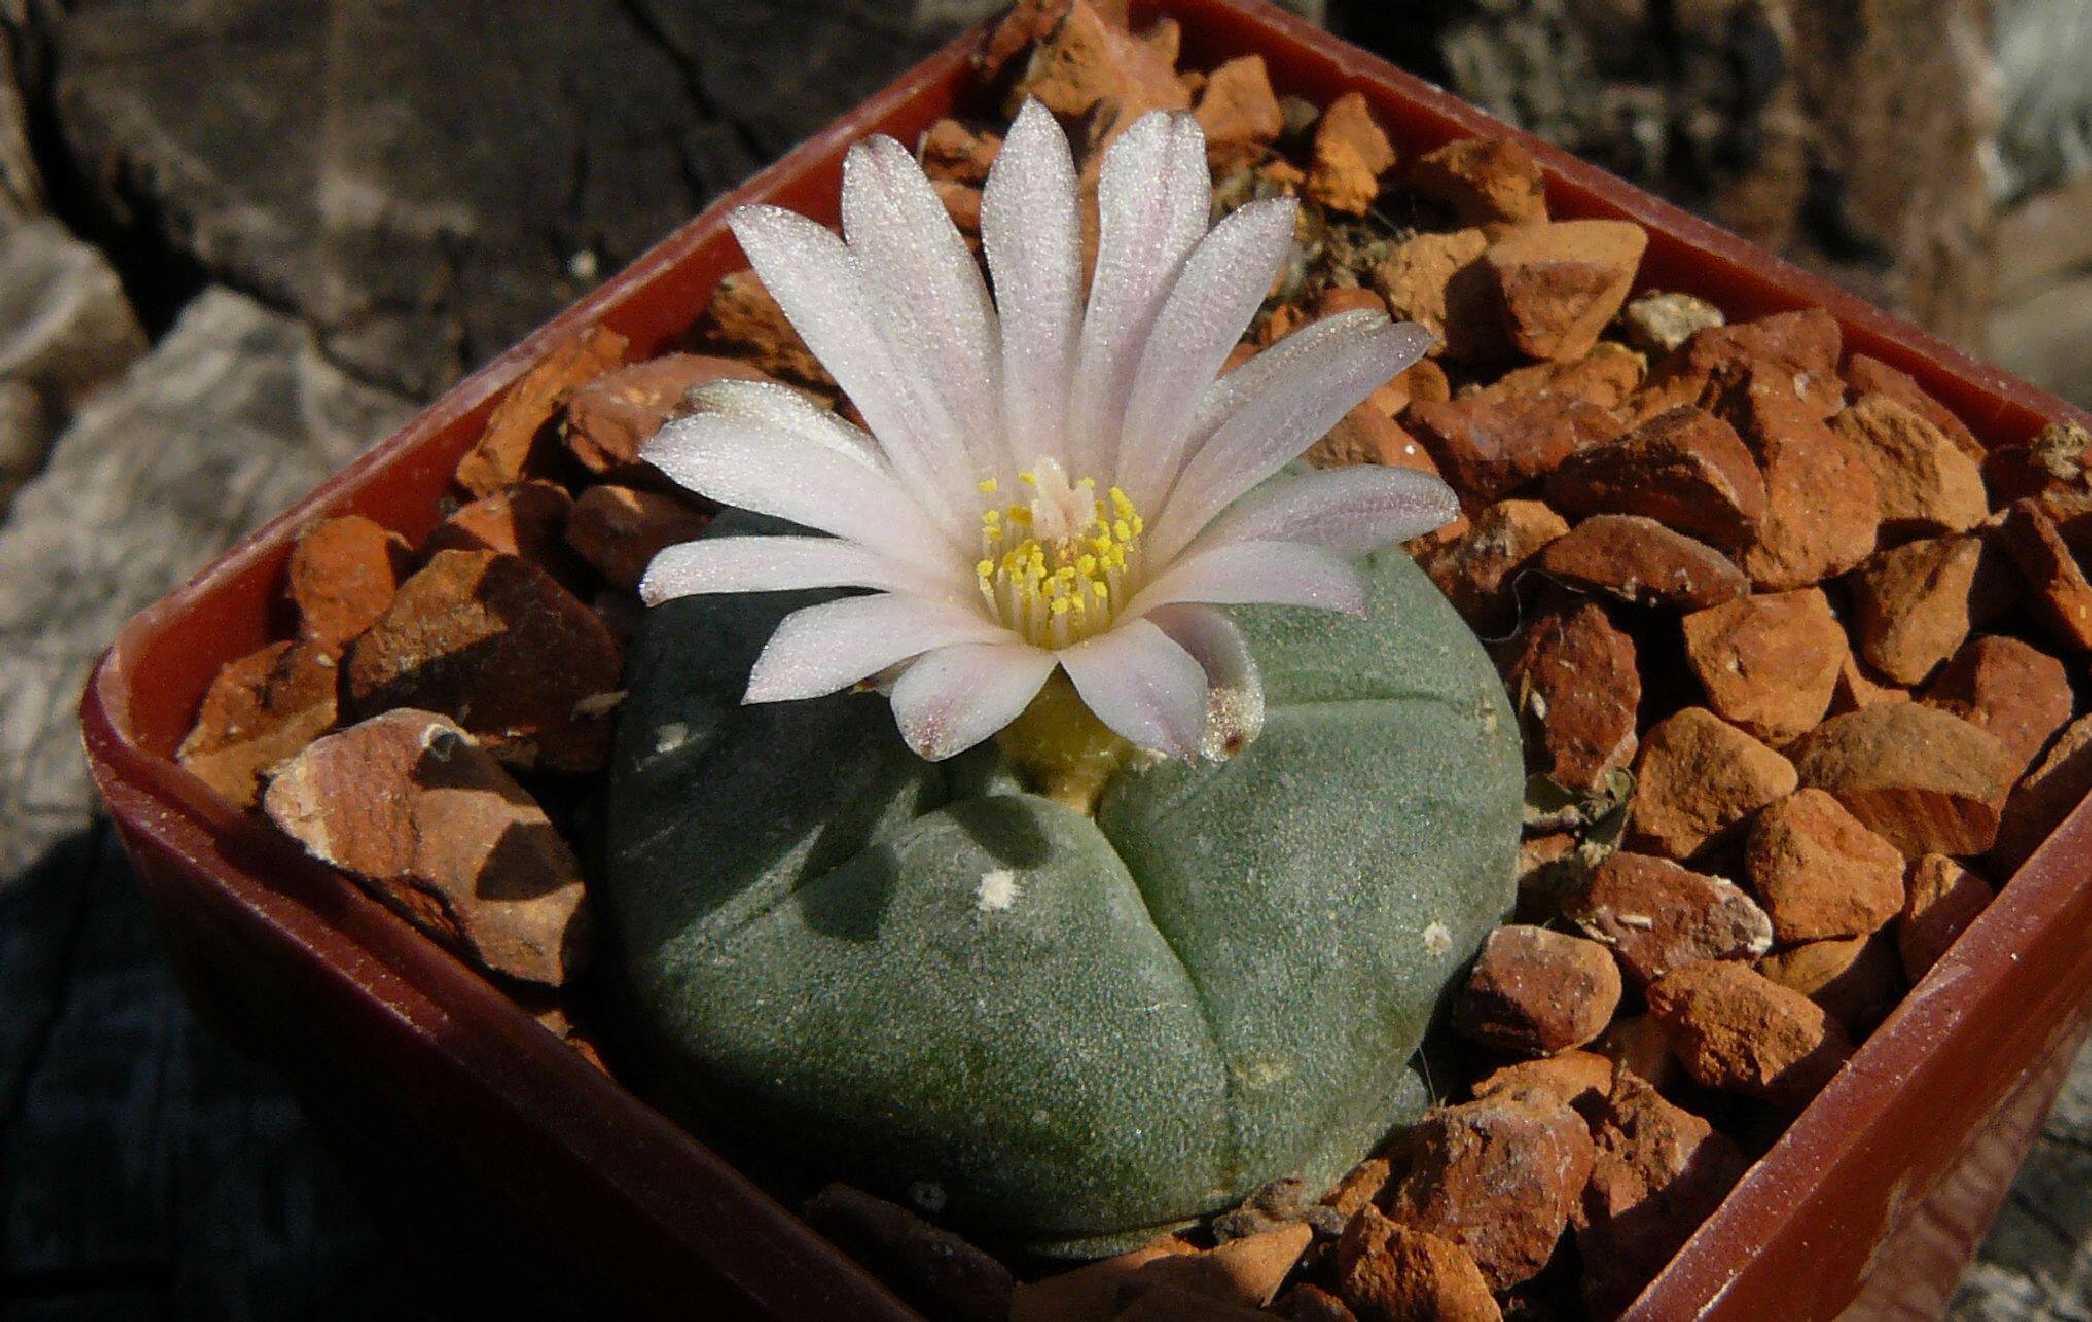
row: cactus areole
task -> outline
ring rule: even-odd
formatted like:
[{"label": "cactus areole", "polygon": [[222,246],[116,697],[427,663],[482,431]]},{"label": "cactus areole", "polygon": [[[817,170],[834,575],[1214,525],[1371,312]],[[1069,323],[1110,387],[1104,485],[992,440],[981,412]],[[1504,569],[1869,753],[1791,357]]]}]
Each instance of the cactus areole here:
[{"label": "cactus areole", "polygon": [[669,476],[734,507],[703,539],[663,552],[642,588],[651,608],[632,651],[611,789],[605,895],[634,1012],[670,1102],[704,1125],[896,1197],[984,1239],[1056,1255],[1105,1253],[1220,1209],[1285,1175],[1328,1184],[1425,1104],[1409,1064],[1444,990],[1511,904],[1523,776],[1515,726],[1489,659],[1433,586],[1393,544],[1452,516],[1451,494],[1432,477],[1378,468],[1307,474],[1281,470],[1339,417],[1423,350],[1422,332],[1362,313],[1329,319],[1215,379],[1292,240],[1290,203],[1246,205],[1209,231],[1205,146],[1189,117],[1156,115],[1130,128],[1106,155],[1096,276],[1081,297],[1073,164],[1053,118],[1029,105],[1013,127],[984,192],[983,235],[994,298],[912,158],[888,139],[854,150],[844,176],[844,239],[774,208],[740,212],[734,226],[762,278],[871,425],[862,431],[782,387],[721,382],[647,447]]}]

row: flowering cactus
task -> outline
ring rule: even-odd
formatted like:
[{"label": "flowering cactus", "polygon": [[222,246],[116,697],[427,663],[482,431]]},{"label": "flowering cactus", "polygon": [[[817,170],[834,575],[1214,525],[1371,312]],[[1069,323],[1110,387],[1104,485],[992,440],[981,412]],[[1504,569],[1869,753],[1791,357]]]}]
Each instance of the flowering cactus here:
[{"label": "flowering cactus", "polygon": [[721,382],[644,451],[669,476],[742,511],[655,561],[642,590],[653,607],[632,658],[611,799],[608,900],[632,990],[671,1087],[710,1124],[748,1131],[989,1234],[1051,1252],[1098,1252],[1220,1208],[1284,1174],[1331,1180],[1422,1102],[1407,1065],[1443,988],[1510,903],[1522,775],[1513,724],[1487,657],[1394,543],[1449,519],[1456,505],[1436,479],[1397,470],[1281,471],[1338,418],[1427,347],[1423,332],[1367,313],[1327,318],[1215,379],[1284,259],[1294,226],[1290,201],[1250,203],[1212,228],[1204,141],[1190,117],[1154,115],[1127,130],[1102,164],[1098,265],[1084,305],[1074,164],[1052,116],[1029,104],[1010,132],[985,189],[982,228],[995,299],[912,157],[888,138],[852,150],[842,195],[846,239],[776,208],[745,208],[732,222],[757,272],[868,422],[869,435],[778,386]]}]

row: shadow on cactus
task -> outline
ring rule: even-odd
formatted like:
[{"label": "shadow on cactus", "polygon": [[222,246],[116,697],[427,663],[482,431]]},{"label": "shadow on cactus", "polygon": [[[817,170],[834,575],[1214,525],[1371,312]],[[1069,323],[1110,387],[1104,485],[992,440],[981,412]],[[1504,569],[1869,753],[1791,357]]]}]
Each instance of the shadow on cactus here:
[{"label": "shadow on cactus", "polygon": [[844,173],[844,238],[774,207],[738,212],[734,228],[758,273],[869,424],[863,431],[779,385],[718,382],[645,451],[672,478],[740,510],[656,561],[642,590],[652,607],[631,660],[612,790],[607,899],[644,1032],[688,1098],[735,1098],[730,1123],[989,1238],[1068,1256],[1107,1252],[1228,1206],[1276,1177],[1328,1184],[1426,1102],[1407,1065],[1445,988],[1510,904],[1523,779],[1515,726],[1488,658],[1396,543],[1450,519],[1453,495],[1432,477],[1378,467],[1301,474],[1288,463],[1429,344],[1421,330],[1363,312],[1327,318],[1220,376],[1294,238],[1291,202],[1251,202],[1210,230],[1205,143],[1189,116],[1151,115],[1123,133],[1103,162],[1096,272],[1084,298],[1075,170],[1059,126],[1030,104],[1011,130],[985,190],[981,229],[995,297],[906,149],[878,137],[852,151]]}]

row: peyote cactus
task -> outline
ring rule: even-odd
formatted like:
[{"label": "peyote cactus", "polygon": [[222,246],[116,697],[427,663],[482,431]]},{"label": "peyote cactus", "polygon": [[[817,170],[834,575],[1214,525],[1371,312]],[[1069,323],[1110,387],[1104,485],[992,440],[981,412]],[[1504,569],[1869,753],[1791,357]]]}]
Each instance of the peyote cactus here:
[{"label": "peyote cactus", "polygon": [[850,153],[841,201],[847,240],[777,208],[743,208],[732,223],[759,276],[871,426],[869,434],[781,386],[726,381],[706,388],[642,452],[667,476],[747,512],[656,558],[641,591],[654,608],[632,657],[613,784],[607,896],[638,1010],[677,1086],[719,1118],[998,1238],[1056,1254],[1102,1251],[1225,1206],[1281,1175],[1331,1180],[1423,1102],[1406,1067],[1443,988],[1510,903],[1521,784],[1515,730],[1491,665],[1446,603],[1392,544],[1439,525],[1458,508],[1437,478],[1392,468],[1280,473],[1315,437],[1429,346],[1423,330],[1362,311],[1324,319],[1216,380],[1294,240],[1290,201],[1250,202],[1206,232],[1211,193],[1203,136],[1190,116],[1151,115],[1126,130],[1101,164],[1097,270],[1084,306],[1075,168],[1062,130],[1036,103],[1017,116],[983,192],[981,231],[996,298],[906,149],[878,137]]}]

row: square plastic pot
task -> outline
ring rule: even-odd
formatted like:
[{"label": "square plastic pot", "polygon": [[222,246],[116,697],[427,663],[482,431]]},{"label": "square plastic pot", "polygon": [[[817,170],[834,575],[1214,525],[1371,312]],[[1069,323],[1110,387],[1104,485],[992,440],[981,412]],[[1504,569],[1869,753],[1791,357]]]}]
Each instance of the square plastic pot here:
[{"label": "square plastic pot", "polygon": [[[909,141],[965,99],[972,34],[922,64],[675,233],[624,272],[467,380],[374,450],[126,626],[94,671],[81,708],[91,766],[192,996],[238,1040],[283,1069],[319,1119],[363,1153],[368,1182],[397,1207],[438,1208],[475,1231],[455,1250],[617,1316],[900,1319],[917,1315],[735,1169],[545,1031],[501,992],[257,819],[222,803],[171,759],[218,667],[269,642],[272,610],[297,530],[320,517],[360,512],[417,540],[433,527],[453,469],[503,391],[554,344],[598,323],[630,337],[635,357],[659,350],[695,322],[719,277],[744,265],[723,220],[731,206],[762,199],[833,221],[845,147],[875,130]],[[2092,807],[2081,804],[1643,1294],[1628,1316],[1654,1320],[1933,1316],[1942,1311],[2085,1035],[2092,1001]],[[1701,295],[1737,319],[1815,305],[1842,323],[1847,345],[1908,372],[1992,446],[2025,440],[2048,422],[2085,415],[1539,141],[1523,139],[1546,171],[1553,216],[1632,219],[1650,232],[1641,285]],[[1255,0],[1159,0],[1136,11],[1181,22],[1188,66],[1261,52],[1278,88],[1324,102],[1353,88],[1367,95],[1405,157],[1461,135],[1515,133],[1448,95]]]}]

